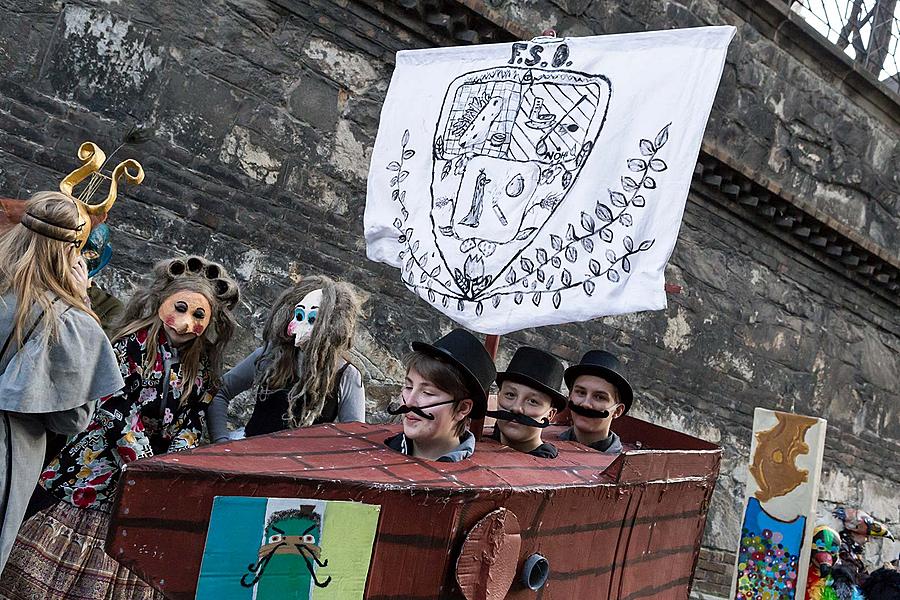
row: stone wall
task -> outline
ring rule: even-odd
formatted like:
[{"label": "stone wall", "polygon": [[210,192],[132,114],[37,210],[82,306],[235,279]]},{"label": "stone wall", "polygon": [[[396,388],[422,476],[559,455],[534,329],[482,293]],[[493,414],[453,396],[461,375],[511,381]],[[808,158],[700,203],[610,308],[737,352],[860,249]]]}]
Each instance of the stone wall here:
[{"label": "stone wall", "polygon": [[[121,0],[102,3],[0,0],[0,182],[0,194],[22,197],[55,184],[73,166],[76,145],[89,138],[111,152],[134,123],[149,128],[150,140],[117,153],[138,158],[148,174],[144,184],[123,196],[112,212],[114,259],[99,281],[122,297],[155,260],[174,254],[200,253],[221,261],[237,275],[244,293],[238,312],[243,326],[229,352],[232,363],[255,347],[265,311],[280,289],[301,273],[323,272],[355,282],[368,293],[367,316],[354,349],[373,406],[395,393],[402,373],[399,360],[411,339],[436,337],[453,325],[401,287],[396,270],[365,260],[362,223],[368,162],[396,49],[458,43],[393,2],[317,0],[174,2],[167,0]],[[724,456],[695,587],[698,592],[726,595],[737,538],[753,409],[759,405],[829,418],[821,513],[838,503],[861,506],[900,530],[898,454],[900,450],[900,314],[896,297],[873,292],[767,223],[750,215],[697,179],[666,279],[683,287],[666,310],[521,332],[504,338],[497,360],[503,365],[520,343],[547,347],[568,362],[590,347],[606,347],[625,357],[638,391],[635,415],[722,444]],[[900,255],[900,126],[889,105],[868,102],[810,56],[775,36],[737,0],[594,2],[587,0],[460,1],[507,34],[556,26],[564,36],[726,23],[738,26],[705,140],[704,151],[766,188],[836,221],[895,262]],[[899,546],[874,542],[870,558],[896,556]]]}]

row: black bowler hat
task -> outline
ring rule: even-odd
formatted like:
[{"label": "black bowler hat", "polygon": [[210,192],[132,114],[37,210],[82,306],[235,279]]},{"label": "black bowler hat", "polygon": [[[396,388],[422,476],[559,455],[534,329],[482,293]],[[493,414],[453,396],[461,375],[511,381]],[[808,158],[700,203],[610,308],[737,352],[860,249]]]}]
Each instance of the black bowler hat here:
[{"label": "black bowler hat", "polygon": [[502,385],[503,380],[508,380],[523,384],[551,396],[553,407],[561,410],[566,407],[567,397],[559,391],[563,378],[564,370],[563,364],[553,355],[533,347],[520,347],[515,353],[508,366],[506,371],[498,373],[496,379],[497,384]]},{"label": "black bowler hat", "polygon": [[421,342],[412,342],[412,350],[448,361],[460,370],[474,403],[473,409],[470,416],[475,419],[484,417],[487,407],[487,391],[496,376],[496,369],[492,359],[482,343],[468,331],[461,329],[455,329],[432,344]]},{"label": "black bowler hat", "polygon": [[630,409],[633,399],[633,390],[624,374],[624,368],[618,359],[611,353],[599,350],[593,350],[585,353],[579,364],[572,366],[565,370],[565,380],[567,387],[571,390],[576,379],[582,375],[593,375],[607,380],[617,388],[621,402],[625,407],[625,414]]}]

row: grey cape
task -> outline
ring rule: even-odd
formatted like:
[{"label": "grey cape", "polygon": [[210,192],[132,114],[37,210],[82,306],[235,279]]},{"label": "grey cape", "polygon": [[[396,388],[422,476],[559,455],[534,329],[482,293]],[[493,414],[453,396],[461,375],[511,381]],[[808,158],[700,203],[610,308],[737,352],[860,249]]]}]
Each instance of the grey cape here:
[{"label": "grey cape", "polygon": [[[45,315],[21,349],[17,349],[16,339],[12,339],[4,356],[0,356],[0,477],[0,571],[5,566],[23,518],[27,505],[43,467],[47,430],[67,435],[78,433],[88,425],[92,416],[96,399],[114,393],[124,386],[114,351],[99,324],[88,315],[57,301],[52,314]],[[0,348],[12,333],[17,302],[14,294],[6,294],[0,300]],[[43,328],[50,318],[57,319],[59,326],[58,338],[48,343]],[[29,326],[38,320],[41,311],[34,308]]]}]

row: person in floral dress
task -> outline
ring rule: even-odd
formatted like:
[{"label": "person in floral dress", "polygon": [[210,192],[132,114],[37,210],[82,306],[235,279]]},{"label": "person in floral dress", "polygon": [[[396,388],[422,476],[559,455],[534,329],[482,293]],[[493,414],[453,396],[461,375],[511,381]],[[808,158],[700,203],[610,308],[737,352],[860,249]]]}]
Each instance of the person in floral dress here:
[{"label": "person in floral dress", "polygon": [[231,311],[238,298],[237,286],[222,267],[198,257],[165,261],[154,267],[152,284],[135,292],[125,309],[122,323],[112,343],[125,386],[121,391],[101,399],[87,431],[74,436],[40,476],[40,486],[58,501],[28,520],[22,528],[0,581],[0,598],[16,599],[111,598],[127,600],[163,597],[104,552],[104,543],[122,466],[138,459],[196,447],[203,436],[205,414],[221,372],[222,354],[235,328]]}]

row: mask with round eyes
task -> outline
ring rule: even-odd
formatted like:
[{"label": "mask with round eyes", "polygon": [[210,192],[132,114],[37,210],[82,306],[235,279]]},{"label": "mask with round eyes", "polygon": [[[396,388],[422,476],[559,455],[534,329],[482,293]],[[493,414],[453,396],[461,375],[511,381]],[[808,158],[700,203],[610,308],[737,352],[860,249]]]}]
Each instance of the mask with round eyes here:
[{"label": "mask with round eyes", "polygon": [[173,334],[179,339],[172,339],[173,342],[185,341],[203,334],[210,322],[211,316],[211,307],[205,296],[197,292],[181,291],[173,294],[164,300],[158,311],[158,316],[166,327],[171,338]]},{"label": "mask with round eyes", "polygon": [[296,347],[300,346],[310,338],[313,327],[317,319],[318,312],[322,299],[322,289],[318,289],[307,294],[294,308],[294,314],[292,319],[288,324],[287,331],[288,335],[294,337]]}]

